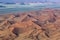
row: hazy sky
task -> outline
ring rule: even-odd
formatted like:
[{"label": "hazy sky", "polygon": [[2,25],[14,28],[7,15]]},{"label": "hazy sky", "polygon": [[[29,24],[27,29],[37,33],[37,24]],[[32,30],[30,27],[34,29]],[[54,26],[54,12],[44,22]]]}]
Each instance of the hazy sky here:
[{"label": "hazy sky", "polygon": [[47,1],[54,2],[60,2],[60,0],[0,0],[0,2],[43,2]]}]

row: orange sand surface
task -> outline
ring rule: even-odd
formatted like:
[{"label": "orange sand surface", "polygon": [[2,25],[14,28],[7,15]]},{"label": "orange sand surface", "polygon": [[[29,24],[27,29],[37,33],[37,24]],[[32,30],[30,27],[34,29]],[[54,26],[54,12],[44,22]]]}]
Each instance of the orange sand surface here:
[{"label": "orange sand surface", "polygon": [[60,10],[56,9],[45,9],[37,11],[26,12],[22,13],[10,14],[0,15],[0,40],[60,40]]}]

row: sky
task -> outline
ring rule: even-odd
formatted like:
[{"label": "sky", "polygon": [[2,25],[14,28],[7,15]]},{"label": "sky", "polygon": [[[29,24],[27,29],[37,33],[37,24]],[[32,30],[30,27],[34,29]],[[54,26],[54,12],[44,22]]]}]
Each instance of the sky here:
[{"label": "sky", "polygon": [[53,2],[60,2],[60,0],[0,0],[0,2],[44,2],[48,1]]}]

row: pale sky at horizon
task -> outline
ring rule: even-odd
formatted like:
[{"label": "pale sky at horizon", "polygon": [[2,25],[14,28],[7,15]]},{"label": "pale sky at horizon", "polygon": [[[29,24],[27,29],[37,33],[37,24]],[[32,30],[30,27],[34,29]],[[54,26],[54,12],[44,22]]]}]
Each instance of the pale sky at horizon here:
[{"label": "pale sky at horizon", "polygon": [[43,2],[47,1],[54,2],[60,2],[60,0],[0,0],[0,2]]}]

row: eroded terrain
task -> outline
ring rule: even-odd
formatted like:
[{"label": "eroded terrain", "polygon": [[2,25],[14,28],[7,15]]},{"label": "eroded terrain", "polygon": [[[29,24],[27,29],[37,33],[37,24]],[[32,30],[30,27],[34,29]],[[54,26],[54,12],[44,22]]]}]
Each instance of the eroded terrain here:
[{"label": "eroded terrain", "polygon": [[0,40],[60,40],[60,10],[54,9],[42,9],[44,10],[34,11],[22,13],[20,14],[21,13],[12,14],[0,15]]}]

